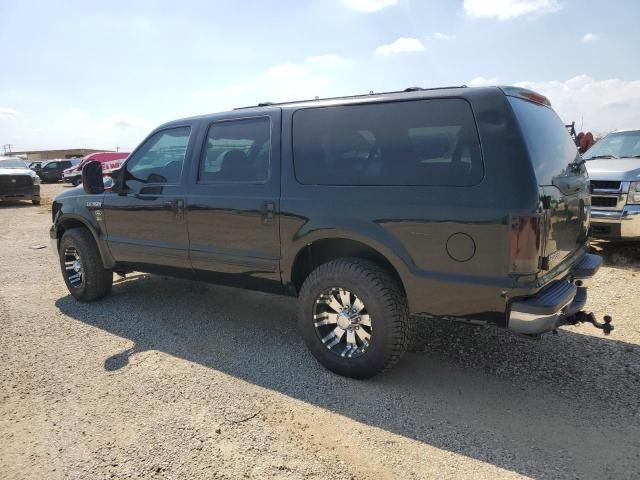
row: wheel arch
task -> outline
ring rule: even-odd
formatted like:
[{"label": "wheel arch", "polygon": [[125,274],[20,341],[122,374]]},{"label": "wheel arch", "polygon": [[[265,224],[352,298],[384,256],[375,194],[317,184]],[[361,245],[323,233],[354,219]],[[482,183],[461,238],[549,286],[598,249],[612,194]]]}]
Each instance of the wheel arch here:
[{"label": "wheel arch", "polygon": [[334,233],[330,235],[316,236],[307,239],[295,249],[295,254],[283,262],[283,281],[286,291],[293,295],[297,295],[304,281],[315,268],[334,259],[348,257],[366,259],[372,261],[381,267],[397,280],[400,286],[406,293],[404,280],[407,270],[406,266],[402,260],[396,256],[386,247],[357,236]]},{"label": "wheel arch", "polygon": [[66,231],[77,228],[83,228],[89,231],[93,238],[99,251],[104,268],[112,268],[113,262],[110,255],[105,250],[105,245],[100,239],[98,234],[93,226],[87,220],[80,216],[71,214],[65,215],[56,222],[56,237],[59,247],[60,240]]}]

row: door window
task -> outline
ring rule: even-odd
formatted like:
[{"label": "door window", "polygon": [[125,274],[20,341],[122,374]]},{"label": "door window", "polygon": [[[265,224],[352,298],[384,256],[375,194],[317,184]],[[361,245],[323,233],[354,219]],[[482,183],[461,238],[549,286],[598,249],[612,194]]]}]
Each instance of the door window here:
[{"label": "door window", "polygon": [[190,127],[181,127],[159,131],[146,141],[143,145],[130,159],[126,164],[126,180],[129,188],[133,188],[133,183],[152,184],[174,184],[179,183],[190,134]]},{"label": "door window", "polygon": [[58,166],[57,162],[51,162],[53,163],[48,163],[44,168],[48,170],[53,170],[57,168]]},{"label": "door window", "polygon": [[220,122],[211,125],[207,135],[205,148],[200,162],[199,183],[243,182],[258,183],[266,182],[268,176],[271,146],[270,121],[268,117],[245,119]]}]

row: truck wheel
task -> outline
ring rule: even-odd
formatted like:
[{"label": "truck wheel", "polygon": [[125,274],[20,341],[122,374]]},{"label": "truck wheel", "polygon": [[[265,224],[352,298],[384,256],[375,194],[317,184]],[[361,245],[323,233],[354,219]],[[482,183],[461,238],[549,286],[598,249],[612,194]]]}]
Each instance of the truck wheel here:
[{"label": "truck wheel", "polygon": [[361,379],[370,378],[396,364],[407,349],[408,340],[409,316],[405,294],[396,280],[380,267],[371,261],[355,258],[342,258],[323,264],[311,273],[304,283],[300,292],[298,321],[301,334],[307,346],[316,359],[329,370],[344,376]]},{"label": "truck wheel", "polygon": [[77,177],[76,177],[72,179],[71,183],[74,187],[79,185],[81,183],[81,179]]},{"label": "truck wheel", "polygon": [[71,295],[81,302],[92,302],[104,297],[111,291],[113,279],[112,270],[104,269],[98,248],[90,232],[83,228],[75,228],[65,232],[61,239],[59,248],[60,256],[60,265],[65,282]]}]

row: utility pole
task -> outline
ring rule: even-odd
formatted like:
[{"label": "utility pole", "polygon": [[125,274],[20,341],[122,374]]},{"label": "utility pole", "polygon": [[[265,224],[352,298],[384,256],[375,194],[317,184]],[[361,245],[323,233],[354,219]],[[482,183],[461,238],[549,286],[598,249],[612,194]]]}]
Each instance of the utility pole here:
[{"label": "utility pole", "polygon": [[9,154],[11,153],[11,149],[12,145],[10,144],[6,144],[4,145],[3,146],[4,152],[5,154]]}]

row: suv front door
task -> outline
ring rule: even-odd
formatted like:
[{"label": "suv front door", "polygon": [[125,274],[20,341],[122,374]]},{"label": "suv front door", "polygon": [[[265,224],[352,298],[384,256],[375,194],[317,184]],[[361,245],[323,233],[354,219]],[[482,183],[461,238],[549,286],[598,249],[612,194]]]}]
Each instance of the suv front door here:
[{"label": "suv front door", "polygon": [[103,202],[104,218],[109,248],[116,262],[131,265],[189,268],[187,227],[184,212],[184,193],[181,183],[183,168],[190,155],[191,124],[158,131],[146,140],[129,158],[118,175],[114,192],[105,193]]},{"label": "suv front door", "polygon": [[279,225],[280,159],[280,109],[274,110],[254,116],[241,112],[231,117],[227,116],[211,123],[204,129],[199,161],[194,161],[190,174],[191,184],[187,198],[191,264],[200,276],[230,285],[278,291],[281,287],[279,268],[280,248]]},{"label": "suv front door", "polygon": [[39,172],[40,176],[43,181],[56,181],[60,179],[61,172],[60,167],[60,163],[56,161],[51,161],[53,162],[49,162],[42,167]]}]

